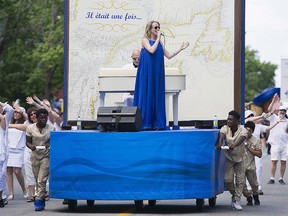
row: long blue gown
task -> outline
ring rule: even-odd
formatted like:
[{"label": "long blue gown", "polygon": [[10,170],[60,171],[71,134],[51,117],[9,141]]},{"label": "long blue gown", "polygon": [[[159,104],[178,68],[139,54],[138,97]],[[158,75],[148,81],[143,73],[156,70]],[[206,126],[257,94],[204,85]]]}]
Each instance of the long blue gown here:
[{"label": "long blue gown", "polygon": [[[134,97],[134,106],[138,106],[140,108],[142,116],[142,129],[146,130],[149,129],[163,130],[166,126],[165,99],[165,80],[164,57],[164,51],[161,43],[159,43],[156,50],[153,55],[144,48],[141,49],[139,62],[138,66],[135,86]],[[156,42],[152,40],[148,40],[151,46]]]}]

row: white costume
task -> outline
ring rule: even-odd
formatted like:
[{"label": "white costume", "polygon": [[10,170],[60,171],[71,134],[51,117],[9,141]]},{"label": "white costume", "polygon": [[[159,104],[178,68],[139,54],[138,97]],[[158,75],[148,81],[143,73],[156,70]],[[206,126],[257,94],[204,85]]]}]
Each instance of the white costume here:
[{"label": "white costume", "polygon": [[[11,119],[13,116],[14,110],[10,105],[6,104],[3,108],[4,111],[6,112],[5,117],[6,127],[3,129],[0,125],[0,191],[3,191],[2,196],[2,198],[6,198],[7,192],[6,184],[6,180],[7,174],[6,175],[7,163],[7,155],[8,157],[7,150],[7,146],[9,142],[8,139],[8,129],[9,123]],[[1,200],[1,196],[0,198]]]},{"label": "white costume", "polygon": [[[263,171],[262,164],[262,157],[260,158],[256,156],[255,155],[256,172],[258,184],[258,189],[261,190],[262,190],[262,169]],[[256,138],[260,140],[260,136],[262,133],[266,133],[266,130],[267,126],[259,124],[255,124],[255,128],[253,134]]]},{"label": "white costume", "polygon": [[26,145],[26,133],[17,129],[13,128],[9,128],[8,131],[8,137],[9,141],[8,148],[8,157],[7,166],[10,167],[15,167],[22,168],[24,163],[24,152]]},{"label": "white costume", "polygon": [[[262,190],[262,157],[260,158],[256,156],[255,157],[256,173],[258,184],[258,190]],[[260,124],[255,124],[254,133],[253,131],[253,136],[259,140],[260,140],[261,137],[259,136],[263,133],[266,133],[267,126]],[[255,113],[254,112],[250,110],[246,110],[245,113],[245,122],[249,121],[249,119],[246,119],[252,114],[254,117],[255,115]],[[251,187],[248,181],[247,182],[247,186],[248,190],[251,190]]]},{"label": "white costume", "polygon": [[[0,128],[0,191],[4,191],[4,189],[6,186],[6,173],[7,159],[6,161],[7,155],[5,139],[5,132],[1,126]],[[2,198],[2,197],[0,197],[1,200]]]},{"label": "white costume", "polygon": [[34,175],[32,169],[31,157],[32,151],[27,147],[25,147],[24,154],[24,165],[25,181],[26,185],[31,186],[36,185],[36,183]]},{"label": "white costume", "polygon": [[[286,131],[286,130],[288,127],[288,122],[287,118],[285,118],[282,120],[283,122],[278,123],[273,130],[271,130],[268,140],[268,141],[271,145],[271,160],[279,160],[286,161],[287,159],[287,155],[288,135]],[[272,114],[268,119],[270,122],[270,124],[274,124],[276,122],[280,120],[278,116],[274,114]]]}]

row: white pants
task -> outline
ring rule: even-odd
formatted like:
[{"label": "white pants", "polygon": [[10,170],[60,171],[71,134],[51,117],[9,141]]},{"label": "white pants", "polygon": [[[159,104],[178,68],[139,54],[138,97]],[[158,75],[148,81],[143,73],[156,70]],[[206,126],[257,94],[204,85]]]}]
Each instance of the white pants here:
[{"label": "white pants", "polygon": [[262,158],[260,158],[256,156],[255,157],[256,172],[258,184],[258,189],[261,190],[262,190]]},{"label": "white pants", "polygon": [[7,188],[7,184],[6,186],[7,182],[7,155],[3,154],[1,154],[0,157],[0,191],[2,191],[2,197],[0,199],[2,198],[3,199],[7,198],[7,192],[8,194]]},{"label": "white pants", "polygon": [[26,185],[31,186],[36,185],[36,182],[35,177],[32,170],[31,156],[32,152],[28,147],[26,147],[24,153],[24,167],[25,181]]}]

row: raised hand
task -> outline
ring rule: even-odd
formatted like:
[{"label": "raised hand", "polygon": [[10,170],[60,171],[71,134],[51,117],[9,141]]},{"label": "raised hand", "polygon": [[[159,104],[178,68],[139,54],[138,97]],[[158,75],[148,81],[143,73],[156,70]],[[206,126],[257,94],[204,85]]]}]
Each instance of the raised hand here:
[{"label": "raised hand", "polygon": [[44,103],[47,107],[51,107],[51,105],[49,101],[50,100],[44,99],[43,100]]},{"label": "raised hand", "polygon": [[190,44],[189,42],[183,42],[180,48],[182,50],[186,49]]},{"label": "raised hand", "polygon": [[31,96],[27,96],[26,99],[26,103],[30,105],[33,105],[35,102]]}]

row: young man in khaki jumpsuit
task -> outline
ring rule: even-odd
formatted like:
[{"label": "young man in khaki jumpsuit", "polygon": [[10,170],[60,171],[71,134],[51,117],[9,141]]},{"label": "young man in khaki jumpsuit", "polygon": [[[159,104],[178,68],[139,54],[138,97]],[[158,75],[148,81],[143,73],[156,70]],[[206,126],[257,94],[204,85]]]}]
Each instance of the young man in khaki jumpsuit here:
[{"label": "young man in khaki jumpsuit", "polygon": [[244,168],[244,159],[243,161],[244,153],[244,149],[245,147],[244,142],[248,135],[246,129],[240,126],[240,115],[237,111],[233,110],[229,112],[227,120],[227,125],[225,125],[221,128],[220,133],[219,140],[216,148],[221,148],[221,146],[225,145],[229,147],[229,149],[223,151],[226,157],[225,172],[225,176],[224,180],[225,182],[225,186],[229,191],[232,195],[232,208],[238,210],[242,210],[240,202],[243,190],[244,184],[245,175]]},{"label": "young man in khaki jumpsuit", "polygon": [[37,123],[32,124],[27,127],[26,132],[26,146],[32,150],[31,161],[32,165],[32,169],[35,177],[38,190],[34,203],[35,211],[41,211],[45,209],[45,204],[46,184],[48,179],[49,173],[50,151],[50,132],[55,130],[53,125],[47,124],[48,116],[48,111],[45,109],[39,109],[36,113]]},{"label": "young man in khaki jumpsuit", "polygon": [[261,143],[259,137],[258,139],[252,135],[255,129],[255,123],[251,121],[247,121],[244,126],[248,132],[248,136],[244,143],[245,143],[244,165],[245,167],[245,180],[246,182],[246,177],[252,189],[252,191],[248,191],[245,181],[244,183],[244,187],[243,194],[247,199],[247,205],[253,205],[253,197],[254,199],[254,204],[256,205],[260,205],[259,197],[258,184],[256,172],[255,156],[261,158],[262,156]]}]

